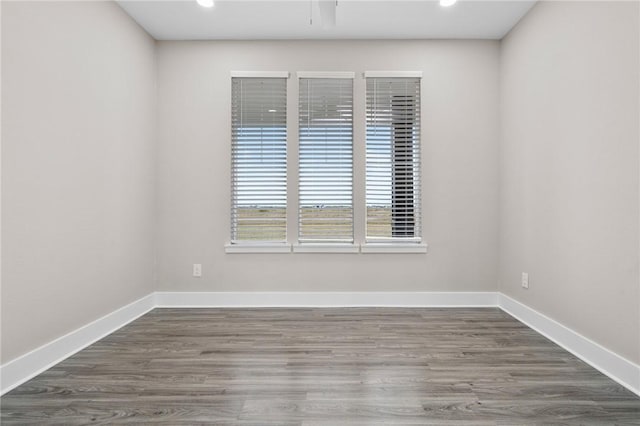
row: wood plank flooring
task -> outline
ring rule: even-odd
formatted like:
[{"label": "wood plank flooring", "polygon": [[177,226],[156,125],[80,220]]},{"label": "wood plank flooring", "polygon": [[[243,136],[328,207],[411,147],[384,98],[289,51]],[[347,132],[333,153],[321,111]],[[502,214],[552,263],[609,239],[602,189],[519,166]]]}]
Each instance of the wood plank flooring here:
[{"label": "wood plank flooring", "polygon": [[243,425],[535,425],[573,425],[640,424],[640,399],[619,385],[498,309],[333,308],[329,309],[157,309],[66,360],[0,398],[2,425],[55,424],[63,425],[137,423]]}]

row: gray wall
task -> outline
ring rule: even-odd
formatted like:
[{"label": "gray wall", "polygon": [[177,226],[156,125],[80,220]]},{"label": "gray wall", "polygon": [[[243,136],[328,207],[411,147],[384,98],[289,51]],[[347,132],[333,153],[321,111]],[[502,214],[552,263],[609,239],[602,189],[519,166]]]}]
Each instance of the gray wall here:
[{"label": "gray wall", "polygon": [[[639,14],[637,2],[541,2],[536,5],[503,42],[501,74],[502,116],[500,224],[500,291],[547,315],[634,362],[640,362],[640,305],[638,261],[639,87]],[[530,273],[530,288],[524,291],[519,284],[522,270]]]},{"label": "gray wall", "polygon": [[2,363],[7,361],[88,323],[151,292],[153,288],[154,144],[156,102],[154,41],[113,2],[3,2],[2,23],[2,264]]},{"label": "gray wall", "polygon": [[[158,290],[189,291],[312,291],[495,291],[497,282],[498,110],[499,43],[494,41],[309,41],[225,42],[158,42],[159,109],[158,230]],[[429,245],[429,254],[225,254],[224,245],[229,239],[230,181],[230,75],[232,71],[272,70],[293,72],[289,85],[289,122],[297,122],[297,81],[294,71],[355,71],[354,143],[356,180],[354,190],[356,198],[356,226],[362,223],[364,188],[364,81],[360,73],[366,70],[400,70],[423,71],[423,195],[424,239]],[[192,263],[203,263],[203,278],[191,278]],[[294,131],[290,142],[296,144]],[[360,225],[356,238],[363,233]]]}]

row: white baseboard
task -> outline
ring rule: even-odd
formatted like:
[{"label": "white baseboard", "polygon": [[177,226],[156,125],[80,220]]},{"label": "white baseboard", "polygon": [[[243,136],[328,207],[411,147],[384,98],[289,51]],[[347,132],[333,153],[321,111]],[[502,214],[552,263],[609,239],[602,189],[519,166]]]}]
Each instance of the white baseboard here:
[{"label": "white baseboard", "polygon": [[620,356],[565,326],[527,306],[499,292],[498,297],[498,304],[500,308],[520,321],[609,377],[636,394],[640,396],[640,366]]},{"label": "white baseboard", "polygon": [[640,396],[640,367],[533,309],[501,293],[495,292],[156,292],[148,295],[95,321],[13,360],[0,367],[0,395],[7,392],[91,344],[157,307],[185,308],[192,307],[362,307],[368,306],[393,307],[498,307],[546,337],[633,392]]},{"label": "white baseboard", "polygon": [[158,307],[376,307],[497,307],[497,293],[493,292],[156,292],[156,302]]},{"label": "white baseboard", "polygon": [[55,365],[72,355],[153,309],[155,305],[154,293],[150,294],[65,335],[27,353],[5,364],[0,367],[0,395],[5,393]]}]

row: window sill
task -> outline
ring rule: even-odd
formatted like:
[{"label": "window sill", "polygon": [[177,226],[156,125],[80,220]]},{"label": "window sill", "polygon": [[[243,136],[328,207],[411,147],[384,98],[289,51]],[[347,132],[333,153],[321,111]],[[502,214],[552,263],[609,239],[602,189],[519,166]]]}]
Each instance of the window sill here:
[{"label": "window sill", "polygon": [[229,254],[242,253],[291,253],[291,244],[287,243],[278,243],[256,244],[252,244],[225,244],[225,253]]},{"label": "window sill", "polygon": [[377,253],[381,254],[406,253],[427,253],[427,244],[405,243],[370,243],[360,244],[320,243],[305,243],[293,245],[289,243],[274,243],[256,244],[247,243],[243,244],[225,244],[225,253],[229,254],[248,253],[246,254],[271,253],[312,253],[356,253],[373,254]]},{"label": "window sill", "polygon": [[360,246],[361,252],[366,254],[369,253],[427,253],[428,244],[404,243],[368,243],[366,244],[361,244]]},{"label": "window sill", "polygon": [[296,253],[359,253],[359,246],[355,244],[318,243],[304,243],[304,244],[293,245],[293,252]]}]

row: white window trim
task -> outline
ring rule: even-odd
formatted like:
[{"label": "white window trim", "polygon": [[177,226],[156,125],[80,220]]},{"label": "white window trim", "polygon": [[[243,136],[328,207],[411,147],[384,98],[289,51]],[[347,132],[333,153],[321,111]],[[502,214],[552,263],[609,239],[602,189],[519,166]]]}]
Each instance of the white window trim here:
[{"label": "white window trim", "polygon": [[[373,240],[360,243],[339,243],[333,242],[329,243],[313,243],[267,242],[263,243],[257,242],[249,242],[229,243],[225,244],[225,253],[229,254],[244,253],[320,253],[349,253],[353,254],[362,253],[366,254],[427,253],[428,245],[419,241],[391,242],[386,242],[378,240]],[[390,78],[423,78],[423,71],[366,71],[361,74],[365,78],[385,77]],[[310,71],[299,71],[294,74],[299,78],[348,78],[355,79],[356,72]],[[282,78],[290,78],[292,74],[287,71],[230,71],[231,77]]]},{"label": "white window trim", "polygon": [[373,253],[383,254],[396,253],[427,253],[428,246],[427,244],[397,243],[365,243],[360,245],[361,252],[366,254]]},{"label": "white window trim", "polygon": [[301,243],[293,245],[293,252],[296,253],[359,253],[360,248],[357,244],[347,243]]},{"label": "white window trim", "polygon": [[231,77],[234,78],[288,78],[290,77],[290,73],[287,71],[231,71]]},{"label": "white window trim", "polygon": [[423,78],[423,71],[366,71],[362,74],[364,78]]},{"label": "white window trim", "polygon": [[229,254],[244,253],[291,253],[291,243],[239,243],[233,244],[228,242],[225,246],[225,253]]},{"label": "white window trim", "polygon": [[[373,235],[369,237],[368,220],[368,204],[369,200],[367,191],[365,206],[365,233],[364,240],[361,244],[363,253],[426,253],[426,245],[422,244],[421,230],[422,202],[420,196],[418,200],[412,199],[412,205],[419,211],[415,223],[414,230],[419,229],[418,236],[408,237],[386,237]],[[418,104],[422,95],[421,85],[422,71],[364,71],[363,76],[366,84],[365,95],[367,102],[365,126],[368,130],[369,120],[371,116],[374,126],[378,124],[375,120],[375,110],[373,116],[369,115],[369,80],[399,78],[418,82]],[[365,137],[365,156],[367,175],[365,179],[365,188],[368,192],[369,178],[369,139],[367,133]],[[415,137],[412,137],[412,148],[411,152],[412,158],[417,158],[419,170],[421,161],[422,152],[419,144],[416,152]],[[422,184],[418,178],[417,185],[420,194]],[[412,180],[412,189],[416,186],[415,174]],[[420,107],[420,112],[417,116],[418,123],[421,119],[422,111]]]},{"label": "white window trim", "polygon": [[296,74],[299,79],[306,78],[319,78],[330,79],[328,78],[344,79],[348,78],[353,79],[355,78],[355,72],[325,72],[303,71],[298,71]]}]

